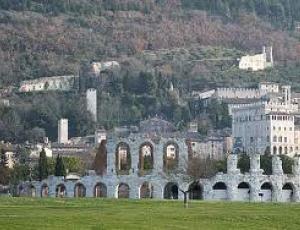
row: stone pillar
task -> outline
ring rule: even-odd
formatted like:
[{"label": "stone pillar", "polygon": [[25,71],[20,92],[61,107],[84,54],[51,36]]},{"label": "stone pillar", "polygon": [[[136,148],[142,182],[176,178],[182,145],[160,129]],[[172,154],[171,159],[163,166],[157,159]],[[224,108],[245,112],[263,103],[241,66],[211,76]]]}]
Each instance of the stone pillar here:
[{"label": "stone pillar", "polygon": [[238,161],[238,155],[236,154],[230,154],[229,156],[228,154],[227,163],[227,174],[233,174],[235,175],[240,173],[240,171],[237,167]]},{"label": "stone pillar", "polygon": [[275,175],[283,175],[282,162],[280,158],[281,157],[279,157],[275,155],[272,158],[272,174]]},{"label": "stone pillar", "polygon": [[252,154],[250,157],[250,174],[262,174],[263,172],[263,171],[260,167],[260,154]]},{"label": "stone pillar", "polygon": [[250,157],[250,187],[251,185],[250,194],[250,200],[255,202],[259,202],[260,200],[259,194],[260,190],[260,184],[259,177],[262,175],[263,171],[260,167],[260,154],[252,154]]},{"label": "stone pillar", "polygon": [[107,175],[110,176],[111,176],[116,174],[115,159],[115,153],[116,149],[115,149],[118,143],[114,138],[110,138],[108,139],[107,140],[107,171]]}]

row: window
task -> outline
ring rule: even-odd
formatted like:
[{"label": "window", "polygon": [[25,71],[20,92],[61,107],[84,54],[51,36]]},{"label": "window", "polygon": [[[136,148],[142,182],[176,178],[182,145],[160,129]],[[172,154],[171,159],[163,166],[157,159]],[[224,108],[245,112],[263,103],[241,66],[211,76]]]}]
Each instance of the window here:
[{"label": "window", "polygon": [[274,132],[276,129],[276,127],[274,125],[273,128]]},{"label": "window", "polygon": [[287,143],[287,137],[284,137],[284,142]]},{"label": "window", "polygon": [[273,142],[277,142],[277,136],[274,136],[273,138]]},{"label": "window", "polygon": [[270,140],[270,136],[267,136],[266,141],[267,142],[271,141]]},{"label": "window", "polygon": [[284,131],[286,131],[286,127],[284,127]]},{"label": "window", "polygon": [[282,142],[282,138],[281,135],[278,139],[278,142]]},{"label": "window", "polygon": [[253,143],[254,142],[254,138],[252,137],[250,137],[250,143]]},{"label": "window", "polygon": [[281,127],[278,127],[278,130],[281,131]]}]

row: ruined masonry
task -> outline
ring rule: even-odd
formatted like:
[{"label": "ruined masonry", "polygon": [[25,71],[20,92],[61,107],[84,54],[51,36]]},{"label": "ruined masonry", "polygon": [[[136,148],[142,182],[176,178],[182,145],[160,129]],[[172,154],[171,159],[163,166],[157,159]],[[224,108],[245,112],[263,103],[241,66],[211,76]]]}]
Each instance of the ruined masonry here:
[{"label": "ruined masonry", "polygon": [[114,137],[108,138],[107,147],[107,164],[106,175],[102,176],[98,176],[94,174],[82,177],[71,176],[63,177],[57,177],[51,176],[42,181],[25,182],[20,184],[18,189],[20,196],[47,197],[94,197],[127,198],[138,199],[143,198],[166,199],[183,199],[183,195],[180,190],[189,190],[189,199],[218,200],[265,202],[299,202],[300,182],[300,157],[294,157],[293,175],[288,175],[284,174],[282,168],[282,162],[278,156],[273,156],[272,161],[272,175],[264,175],[262,169],[260,169],[260,154],[253,154],[250,158],[250,168],[249,173],[242,174],[237,167],[238,159],[238,155],[232,154],[228,156],[227,165],[227,174],[219,173],[209,179],[200,179],[196,182],[189,181],[187,177],[179,169],[185,168],[186,160],[189,157],[187,144],[184,138],[151,137],[133,134],[126,138]]}]

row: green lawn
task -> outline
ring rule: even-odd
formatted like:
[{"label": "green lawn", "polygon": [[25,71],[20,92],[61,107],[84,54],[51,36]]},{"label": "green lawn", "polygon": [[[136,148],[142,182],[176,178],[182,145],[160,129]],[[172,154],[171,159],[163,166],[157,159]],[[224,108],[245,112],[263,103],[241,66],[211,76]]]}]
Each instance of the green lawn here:
[{"label": "green lawn", "polygon": [[145,229],[232,229],[300,229],[300,204],[280,204],[272,203],[266,204],[219,202],[190,202],[189,208],[185,209],[182,202],[174,201],[124,200],[98,199],[41,199],[19,198],[0,198],[0,229],[6,230],[13,229],[64,229],[62,230],[72,229],[136,229],[140,230]]}]

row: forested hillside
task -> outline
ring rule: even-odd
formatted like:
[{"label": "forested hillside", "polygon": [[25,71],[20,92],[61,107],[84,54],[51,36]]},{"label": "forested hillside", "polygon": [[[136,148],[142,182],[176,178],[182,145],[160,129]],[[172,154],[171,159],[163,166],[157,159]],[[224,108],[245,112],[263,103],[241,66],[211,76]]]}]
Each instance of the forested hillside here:
[{"label": "forested hillside", "polygon": [[[295,32],[295,26],[300,17],[300,3],[296,0],[261,0],[244,1],[236,0],[140,0],[68,0],[64,1],[48,0],[0,0],[0,87],[18,86],[21,80],[50,76],[82,73],[82,66],[92,61],[118,61],[122,68],[117,72],[109,73],[112,82],[104,88],[100,85],[95,86],[99,93],[98,126],[110,128],[116,125],[135,124],[140,120],[156,114],[174,122],[180,129],[188,121],[199,117],[199,111],[195,111],[190,106],[187,99],[191,91],[220,86],[254,86],[260,81],[275,81],[287,83],[293,82],[293,88],[300,91],[300,49],[299,34]],[[84,101],[84,94],[73,92],[68,94],[45,93],[41,95],[14,95],[11,99],[13,106],[9,108],[0,108],[0,138],[6,138],[10,140],[25,139],[35,126],[44,129],[52,139],[56,138],[57,119],[61,117],[71,117],[71,136],[90,133],[95,126],[90,120],[84,109],[84,102],[79,109],[76,105],[79,99]],[[272,45],[274,49],[275,68],[255,73],[237,69],[237,59],[246,54],[260,53],[263,45]],[[171,83],[176,87],[173,92],[168,91]],[[216,127],[221,122],[212,121],[211,126]],[[71,112],[75,106],[78,112]]]}]

